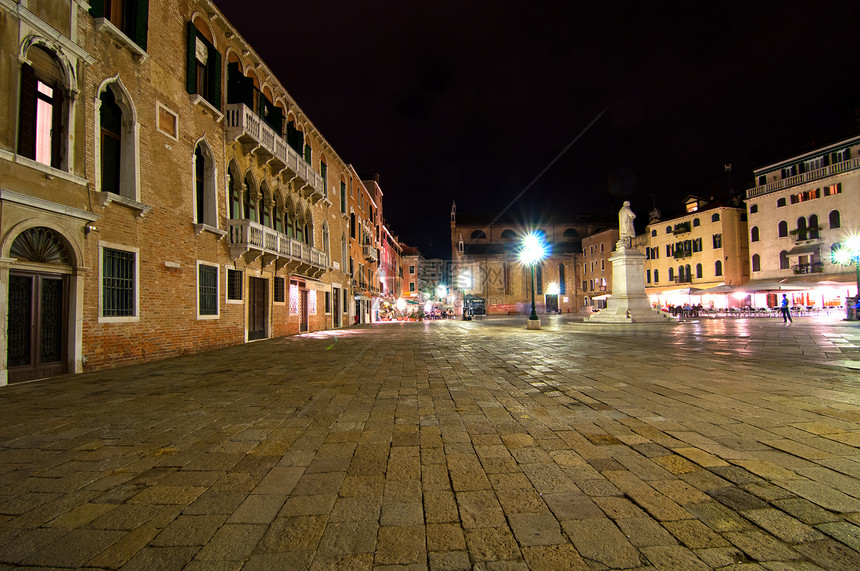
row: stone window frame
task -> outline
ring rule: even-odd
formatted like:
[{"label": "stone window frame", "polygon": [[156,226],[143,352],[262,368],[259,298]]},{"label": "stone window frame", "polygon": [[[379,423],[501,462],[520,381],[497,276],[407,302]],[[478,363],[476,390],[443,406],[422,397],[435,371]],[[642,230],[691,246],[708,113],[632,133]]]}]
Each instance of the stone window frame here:
[{"label": "stone window frame", "polygon": [[[98,246],[98,323],[128,323],[139,322],[141,313],[139,300],[140,292],[140,248],[99,240]],[[104,249],[109,249],[127,252],[134,254],[134,315],[128,316],[103,316],[104,266]]]},{"label": "stone window frame", "polygon": [[[197,259],[195,267],[195,302],[196,319],[201,321],[206,320],[215,320],[220,319],[220,311],[221,307],[220,298],[221,285],[220,272],[220,264]],[[200,313],[200,290],[201,286],[200,279],[200,266],[215,267],[216,285],[215,299],[216,307],[216,313],[211,315]]]}]

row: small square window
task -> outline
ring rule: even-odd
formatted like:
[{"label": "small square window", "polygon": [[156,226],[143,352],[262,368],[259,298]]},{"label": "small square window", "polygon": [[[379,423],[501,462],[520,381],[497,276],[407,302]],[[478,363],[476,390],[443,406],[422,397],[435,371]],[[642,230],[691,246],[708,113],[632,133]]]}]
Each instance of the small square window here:
[{"label": "small square window", "polygon": [[279,303],[285,303],[285,278],[281,277],[275,277],[273,285],[273,298],[274,302]]},{"label": "small square window", "polygon": [[242,271],[228,268],[227,271],[227,301],[242,301],[243,297],[243,275]]}]

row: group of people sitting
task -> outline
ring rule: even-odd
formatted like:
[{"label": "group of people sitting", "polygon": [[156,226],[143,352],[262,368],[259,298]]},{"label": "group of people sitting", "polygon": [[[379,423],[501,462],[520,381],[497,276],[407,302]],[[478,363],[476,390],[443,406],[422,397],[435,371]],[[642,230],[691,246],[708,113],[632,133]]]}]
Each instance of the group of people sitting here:
[{"label": "group of people sitting", "polygon": [[689,302],[682,305],[677,306],[669,304],[663,309],[674,316],[687,317],[698,317],[703,308],[702,304],[692,305]]}]

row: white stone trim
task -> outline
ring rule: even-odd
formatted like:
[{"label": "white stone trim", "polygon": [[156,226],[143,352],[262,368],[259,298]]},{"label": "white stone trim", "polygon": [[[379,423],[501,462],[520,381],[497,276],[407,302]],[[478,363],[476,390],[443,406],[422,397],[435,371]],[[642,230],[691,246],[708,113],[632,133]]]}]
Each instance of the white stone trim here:
[{"label": "white stone trim", "polygon": [[[196,302],[195,309],[197,320],[215,320],[220,319],[220,292],[221,288],[220,271],[220,264],[208,262],[197,259],[195,267],[195,285],[196,283],[195,298]],[[216,314],[212,315],[200,315],[200,289],[199,270],[200,266],[214,267],[216,270],[216,293],[215,297],[216,303]]]},{"label": "white stone trim", "polygon": [[70,217],[92,222],[98,220],[101,216],[89,212],[35,197],[0,188],[0,200],[11,202]]},{"label": "white stone trim", "polygon": [[[138,322],[140,319],[140,307],[139,303],[140,289],[140,270],[139,272],[140,259],[139,248],[99,240],[98,246],[98,323],[127,323]],[[103,316],[103,279],[104,275],[103,264],[103,249],[106,248],[135,253],[134,300],[134,315],[130,316]]]}]

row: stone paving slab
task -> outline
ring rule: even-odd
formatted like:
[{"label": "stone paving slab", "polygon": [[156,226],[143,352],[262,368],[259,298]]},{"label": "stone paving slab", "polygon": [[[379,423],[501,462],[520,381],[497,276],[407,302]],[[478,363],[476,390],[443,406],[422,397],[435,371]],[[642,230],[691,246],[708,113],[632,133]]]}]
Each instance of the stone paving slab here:
[{"label": "stone paving slab", "polygon": [[552,316],[539,331],[526,331],[524,319],[515,317],[366,326],[251,343],[211,353],[0,388],[0,568],[199,569],[860,569],[860,329],[857,324],[798,318],[790,327],[771,319],[721,319],[674,325],[594,325]]}]

